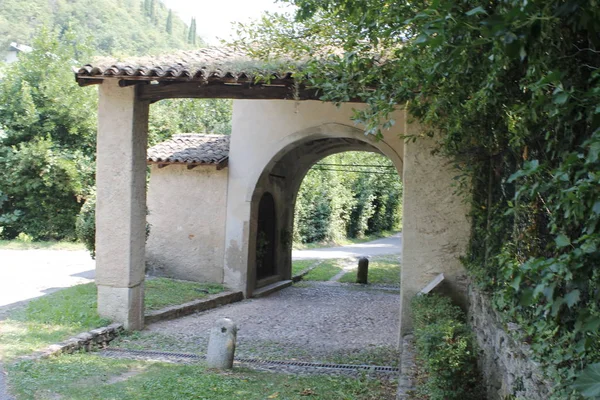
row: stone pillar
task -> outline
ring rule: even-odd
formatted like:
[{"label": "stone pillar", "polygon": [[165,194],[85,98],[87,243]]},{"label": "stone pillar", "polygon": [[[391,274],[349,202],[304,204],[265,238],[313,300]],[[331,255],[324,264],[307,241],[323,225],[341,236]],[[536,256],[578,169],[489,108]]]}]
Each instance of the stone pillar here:
[{"label": "stone pillar", "polygon": [[[454,176],[459,175],[453,163],[444,157],[432,154],[435,147],[435,141],[428,137],[419,137],[415,142],[405,143],[403,178],[403,211],[400,334],[402,336],[412,331],[411,302],[413,297],[434,278],[442,272],[445,277],[445,283],[453,296],[459,303],[466,304],[466,273],[459,259],[464,253],[470,237],[470,222],[467,216],[469,209],[468,200],[456,193]],[[406,135],[417,135],[421,132],[418,124],[407,124]]]},{"label": "stone pillar", "polygon": [[105,80],[99,87],[99,97],[96,182],[97,188],[96,223],[96,282],[98,289],[98,311],[101,316],[124,324],[125,329],[132,330],[142,329],[144,322],[145,229],[146,223],[146,155],[149,103],[137,100],[135,86],[120,88],[116,80]]}]

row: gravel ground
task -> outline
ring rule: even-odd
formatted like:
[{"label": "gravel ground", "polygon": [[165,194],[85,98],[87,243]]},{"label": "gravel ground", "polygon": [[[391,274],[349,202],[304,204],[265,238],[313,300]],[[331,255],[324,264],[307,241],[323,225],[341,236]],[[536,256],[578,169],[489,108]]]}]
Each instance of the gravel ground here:
[{"label": "gravel ground", "polygon": [[264,298],[252,299],[179,319],[152,324],[144,331],[116,342],[114,346],[127,348],[204,353],[207,345],[211,327],[218,318],[224,317],[231,318],[239,326],[236,357],[347,363],[368,363],[374,365],[397,365],[398,355],[396,348],[398,333],[399,296],[397,291],[333,283],[304,283],[298,286],[290,287]]}]

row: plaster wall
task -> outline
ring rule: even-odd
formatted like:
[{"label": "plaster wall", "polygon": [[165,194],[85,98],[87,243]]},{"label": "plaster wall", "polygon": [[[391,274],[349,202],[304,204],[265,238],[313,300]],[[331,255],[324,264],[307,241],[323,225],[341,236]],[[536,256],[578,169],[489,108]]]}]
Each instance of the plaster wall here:
[{"label": "plaster wall", "polygon": [[[344,104],[338,107],[332,104],[318,101],[306,101],[298,102],[282,100],[233,100],[232,135],[230,147],[229,176],[227,207],[226,243],[224,269],[224,281],[230,288],[243,291],[247,295],[251,295],[254,282],[253,277],[248,276],[248,262],[253,251],[250,241],[250,234],[256,222],[251,220],[253,197],[266,189],[256,185],[267,168],[271,167],[292,148],[298,143],[308,139],[331,138],[352,138],[370,143],[374,147],[392,159],[400,173],[402,169],[403,140],[399,137],[404,126],[404,112],[398,112],[393,116],[397,122],[391,130],[384,132],[384,140],[378,141],[366,136],[355,127],[352,120],[353,108],[365,107],[359,104]],[[275,176],[266,177],[262,180],[284,180],[296,171],[279,171],[276,175],[283,176],[283,179]],[[281,218],[289,221],[293,205],[288,203],[290,209],[279,211],[288,213]],[[277,200],[281,193],[272,193]],[[281,183],[271,185],[270,189]]]},{"label": "plaster wall", "polygon": [[[469,205],[465,198],[458,193],[454,178],[458,173],[453,164],[447,159],[437,154],[432,154],[435,144],[433,138],[421,137],[414,142],[407,143],[404,150],[403,193],[403,228],[401,290],[401,333],[405,334],[412,330],[412,320],[409,311],[412,298],[437,275],[444,272],[445,280],[444,285],[447,292],[459,304],[466,307],[467,278],[466,273],[459,259],[465,252],[470,235],[470,223],[468,217]],[[407,125],[407,134],[420,134],[419,125]]]},{"label": "plaster wall", "polygon": [[202,282],[223,283],[223,266],[226,210],[228,169],[216,170],[215,166],[198,166],[190,170],[185,165],[173,164],[162,168],[155,165],[151,165],[151,174],[147,197],[148,211],[147,221],[150,225],[150,232],[146,245],[146,266],[151,275]]}]

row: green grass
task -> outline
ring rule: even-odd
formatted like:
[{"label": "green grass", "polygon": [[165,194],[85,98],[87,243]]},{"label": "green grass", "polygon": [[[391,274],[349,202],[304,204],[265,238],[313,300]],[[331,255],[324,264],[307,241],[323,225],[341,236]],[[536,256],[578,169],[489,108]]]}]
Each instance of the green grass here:
[{"label": "green grass", "polygon": [[303,279],[307,281],[327,281],[330,279],[342,270],[342,264],[343,260],[340,259],[324,260],[319,266],[309,272]]},{"label": "green grass", "polygon": [[292,263],[292,276],[294,276],[302,272],[308,268],[319,262],[318,260],[294,260]]},{"label": "green grass", "polygon": [[[0,360],[9,359],[22,355],[28,354],[54,343],[59,342],[82,332],[106,325],[111,322],[99,317],[96,310],[97,302],[97,291],[94,282],[67,288],[30,301],[26,306],[10,313],[9,318],[0,322]],[[212,294],[220,292],[224,289],[222,285],[207,284],[172,280],[164,278],[146,280],[145,301],[146,310],[155,310],[171,305],[180,304]]]},{"label": "green grass", "polygon": [[0,249],[7,250],[26,250],[35,249],[58,250],[85,250],[85,246],[81,243],[77,242],[57,241],[46,241],[38,242],[18,240],[0,240]]},{"label": "green grass", "polygon": [[[372,284],[380,284],[394,286],[400,286],[400,265],[398,260],[388,256],[389,257],[381,257],[373,258],[369,263],[368,282]],[[356,283],[356,278],[357,270],[355,267],[340,278],[339,282],[346,283]]]},{"label": "green grass", "polygon": [[242,399],[246,400],[285,399],[353,399],[358,400],[395,399],[394,384],[374,379],[327,376],[299,376],[255,371],[239,368],[225,372],[210,371],[201,365],[180,365],[127,360],[110,359],[90,354],[74,354],[61,356],[35,362],[28,361],[9,366],[9,383],[19,400],[32,399],[53,399],[60,398],[77,400],[110,399],[153,399],[200,399],[221,400]]},{"label": "green grass", "polygon": [[369,235],[359,238],[347,238],[334,241],[325,242],[303,243],[293,243],[293,249],[299,250],[314,249],[330,247],[335,247],[348,245],[353,244],[358,244],[367,242],[383,238],[389,237],[397,233],[397,231],[385,231]]},{"label": "green grass", "polygon": [[146,280],[145,287],[145,307],[147,311],[157,310],[171,305],[182,304],[193,300],[200,299],[212,294],[220,293],[225,289],[223,285],[217,284],[209,284],[163,278],[155,278]]}]

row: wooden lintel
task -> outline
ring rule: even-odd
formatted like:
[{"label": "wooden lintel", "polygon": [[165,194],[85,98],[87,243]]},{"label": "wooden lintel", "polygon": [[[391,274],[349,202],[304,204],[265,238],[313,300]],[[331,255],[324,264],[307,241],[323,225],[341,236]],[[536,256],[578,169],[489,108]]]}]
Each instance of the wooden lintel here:
[{"label": "wooden lintel", "polygon": [[126,87],[135,85],[140,84],[147,84],[150,82],[146,81],[130,80],[122,79],[118,81],[120,87]]},{"label": "wooden lintel", "polygon": [[87,79],[77,78],[77,83],[78,83],[80,87],[102,84],[103,83],[103,79]]},{"label": "wooden lintel", "polygon": [[189,170],[193,169],[198,166],[202,164],[187,164],[187,169]]},{"label": "wooden lintel", "polygon": [[218,162],[216,168],[217,170],[221,170],[227,167],[228,165],[229,157],[227,157]]},{"label": "wooden lintel", "polygon": [[197,82],[187,82],[183,83],[173,83],[169,85],[145,85],[140,88],[139,99],[153,102],[164,99],[175,98],[220,98],[243,99],[277,99],[300,100],[318,100],[320,96],[318,90],[313,88],[300,87],[297,92],[293,85],[281,86],[272,86],[245,84],[239,85],[230,85],[222,83],[208,85]]},{"label": "wooden lintel", "polygon": [[167,163],[158,163],[158,168],[161,169],[171,164]]}]

